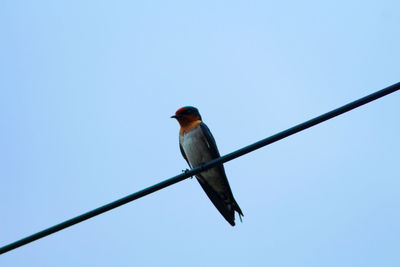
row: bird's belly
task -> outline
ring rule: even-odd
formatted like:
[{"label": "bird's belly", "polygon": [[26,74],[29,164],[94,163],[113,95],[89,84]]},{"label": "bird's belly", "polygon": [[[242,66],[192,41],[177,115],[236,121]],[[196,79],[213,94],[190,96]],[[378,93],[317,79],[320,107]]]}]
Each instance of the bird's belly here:
[{"label": "bird's belly", "polygon": [[[214,159],[212,156],[207,143],[205,141],[201,131],[193,131],[185,134],[181,139],[181,144],[191,168],[194,168]],[[217,179],[221,176],[218,172],[217,168],[212,168],[207,170],[200,173],[200,176],[197,175],[198,179],[205,179],[210,186],[220,189],[220,179]]]},{"label": "bird's belly", "polygon": [[200,137],[201,131],[196,130],[188,133],[184,135],[181,141],[181,144],[184,151],[191,167],[193,168],[212,160],[212,157],[208,147],[201,136]]}]

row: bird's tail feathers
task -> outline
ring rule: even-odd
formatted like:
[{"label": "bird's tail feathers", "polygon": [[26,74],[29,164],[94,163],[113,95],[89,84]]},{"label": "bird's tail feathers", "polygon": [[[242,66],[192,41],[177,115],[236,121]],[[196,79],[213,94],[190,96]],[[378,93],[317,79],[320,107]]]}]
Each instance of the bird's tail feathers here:
[{"label": "bird's tail feathers", "polygon": [[233,200],[234,204],[234,211],[236,211],[238,213],[240,221],[242,222],[242,217],[244,217],[244,215],[239,206],[237,202],[235,201],[237,200]]}]

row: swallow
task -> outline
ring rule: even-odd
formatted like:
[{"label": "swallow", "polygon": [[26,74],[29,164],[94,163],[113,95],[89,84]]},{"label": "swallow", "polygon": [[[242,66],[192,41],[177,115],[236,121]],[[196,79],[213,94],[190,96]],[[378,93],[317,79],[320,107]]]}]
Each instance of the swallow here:
[{"label": "swallow", "polygon": [[[179,108],[171,118],[175,118],[180,123],[179,140],[180,151],[183,157],[191,168],[197,167],[220,156],[215,140],[206,124],[202,122],[201,116],[197,108],[190,106]],[[235,225],[235,210],[239,215],[239,217],[244,216],[239,206],[233,196],[223,165],[222,164],[195,175],[198,181],[205,192],[214,205],[225,219],[233,226]]]}]

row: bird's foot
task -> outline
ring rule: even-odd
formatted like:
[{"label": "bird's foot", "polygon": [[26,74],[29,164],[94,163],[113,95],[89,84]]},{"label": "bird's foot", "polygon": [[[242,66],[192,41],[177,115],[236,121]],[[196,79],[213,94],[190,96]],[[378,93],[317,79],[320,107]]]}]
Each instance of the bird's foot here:
[{"label": "bird's foot", "polygon": [[[182,173],[186,173],[189,172],[189,169],[186,169],[182,170]],[[194,176],[190,176],[191,180],[193,177]]]}]

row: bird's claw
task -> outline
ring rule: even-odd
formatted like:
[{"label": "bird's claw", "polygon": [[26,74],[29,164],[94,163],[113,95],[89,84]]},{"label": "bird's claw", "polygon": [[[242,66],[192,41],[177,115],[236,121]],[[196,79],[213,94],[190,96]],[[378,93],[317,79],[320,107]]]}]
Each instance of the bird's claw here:
[{"label": "bird's claw", "polygon": [[[182,173],[186,173],[189,172],[189,169],[186,169],[182,170]],[[193,178],[193,176],[190,176],[190,178]]]}]

